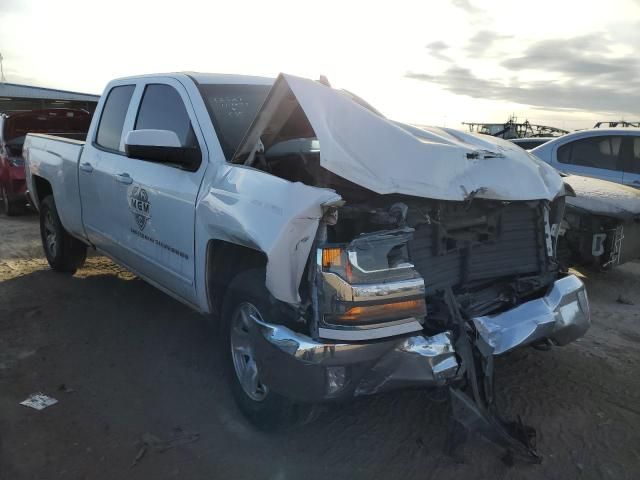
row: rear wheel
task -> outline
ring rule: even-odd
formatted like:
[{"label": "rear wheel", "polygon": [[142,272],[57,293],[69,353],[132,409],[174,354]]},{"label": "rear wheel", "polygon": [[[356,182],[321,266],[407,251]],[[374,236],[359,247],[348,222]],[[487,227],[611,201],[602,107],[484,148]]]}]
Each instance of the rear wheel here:
[{"label": "rear wheel", "polygon": [[73,237],[65,230],[60,221],[53,196],[49,195],[41,202],[40,209],[40,228],[43,247],[49,264],[53,270],[60,272],[75,273],[85,262],[87,249],[86,245]]},{"label": "rear wheel", "polygon": [[10,200],[5,187],[1,185],[0,190],[0,208],[2,208],[2,214],[9,216],[13,216],[17,214],[17,210],[16,205],[12,202]]},{"label": "rear wheel", "polygon": [[265,286],[265,270],[261,268],[248,270],[237,275],[230,284],[223,302],[222,321],[222,350],[224,354],[225,369],[230,387],[237,404],[244,415],[255,426],[263,430],[280,430],[306,424],[316,418],[318,410],[315,405],[296,402],[274,392],[262,380],[261,370],[256,358],[254,346],[251,338],[256,328],[256,321],[270,322],[270,313],[275,310],[274,305],[275,300],[271,297]]}]

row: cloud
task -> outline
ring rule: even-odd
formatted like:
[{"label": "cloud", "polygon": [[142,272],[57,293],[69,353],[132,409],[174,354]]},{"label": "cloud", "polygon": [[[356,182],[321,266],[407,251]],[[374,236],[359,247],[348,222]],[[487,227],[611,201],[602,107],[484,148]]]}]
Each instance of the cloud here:
[{"label": "cloud", "polygon": [[459,8],[470,14],[476,14],[483,13],[481,9],[471,4],[470,0],[452,0],[452,3],[454,6]]},{"label": "cloud", "polygon": [[16,13],[28,10],[23,3],[19,0],[2,0],[0,3],[0,16],[9,13]]},{"label": "cloud", "polygon": [[[512,102],[553,110],[592,111],[640,115],[640,60],[634,55],[612,55],[613,42],[604,34],[589,34],[566,39],[545,39],[529,45],[520,55],[502,60],[498,65],[508,71],[498,78],[476,76],[471,70],[462,66],[451,66],[441,74],[435,75],[429,73],[409,72],[406,77],[436,84],[453,93],[478,98]],[[471,38],[467,50],[468,58],[478,58],[496,42],[509,37],[489,31],[480,31]],[[532,71],[542,73],[548,77],[550,72],[554,78],[550,81],[529,80]]]},{"label": "cloud", "polygon": [[487,30],[481,30],[473,36],[468,42],[466,50],[471,56],[475,57],[482,56],[488,53],[490,53],[496,42],[512,39],[514,36],[502,34]]},{"label": "cloud", "polygon": [[546,82],[540,81],[522,82],[515,85],[477,77],[469,69],[460,67],[451,67],[440,75],[431,75],[422,73],[408,72],[406,77],[436,84],[453,93],[478,98],[512,102],[553,110],[591,111],[603,113],[627,114],[636,116],[640,115],[640,80],[631,80],[632,84],[623,89],[597,84],[579,84],[572,82]]},{"label": "cloud", "polygon": [[527,70],[541,70],[562,73],[568,76],[583,76],[587,78],[596,75],[616,76],[625,75],[636,77],[639,70],[640,63],[635,57],[611,57],[610,52],[610,41],[605,35],[591,34],[567,39],[550,39],[537,42],[528,47],[521,56],[504,60],[501,65],[514,71]]},{"label": "cloud", "polygon": [[431,56],[439,60],[447,62],[451,62],[451,59],[447,56],[442,53],[449,48],[449,45],[442,41],[436,41],[429,44],[425,47],[428,51]]}]

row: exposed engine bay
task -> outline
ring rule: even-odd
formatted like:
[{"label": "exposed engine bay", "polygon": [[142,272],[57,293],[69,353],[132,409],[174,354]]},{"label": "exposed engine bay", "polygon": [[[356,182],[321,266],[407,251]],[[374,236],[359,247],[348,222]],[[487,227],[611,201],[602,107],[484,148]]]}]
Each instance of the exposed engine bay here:
[{"label": "exposed engine bay", "polygon": [[[426,328],[434,332],[446,328],[449,315],[443,298],[446,288],[452,289],[461,308],[470,316],[484,315],[512,307],[543,292],[558,275],[559,266],[555,259],[555,237],[550,236],[553,229],[556,233],[564,211],[564,196],[550,202],[545,200],[512,202],[471,198],[464,202],[434,200],[403,195],[379,195],[334,174],[320,166],[317,139],[295,139],[274,145],[268,152],[258,152],[254,159],[254,166],[291,181],[299,181],[309,185],[335,189],[346,202],[336,210],[334,222],[327,226],[325,242],[329,244],[369,243],[369,251],[365,258],[366,269],[381,272],[376,278],[369,277],[367,281],[384,282],[392,281],[398,265],[411,264],[424,281],[424,292],[427,302]],[[374,248],[372,240],[393,232],[404,232],[403,238]]]}]

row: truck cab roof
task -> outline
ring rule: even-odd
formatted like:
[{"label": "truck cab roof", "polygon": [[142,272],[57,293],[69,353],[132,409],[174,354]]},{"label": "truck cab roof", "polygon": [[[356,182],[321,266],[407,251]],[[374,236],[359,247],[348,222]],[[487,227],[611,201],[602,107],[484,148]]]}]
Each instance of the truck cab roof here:
[{"label": "truck cab roof", "polygon": [[114,80],[114,82],[119,82],[129,80],[156,78],[160,77],[167,78],[174,78],[178,79],[186,77],[190,78],[199,84],[239,84],[262,85],[272,85],[275,80],[274,78],[246,75],[215,73],[209,73],[187,71],[183,72],[175,72],[148,74],[123,77]]}]

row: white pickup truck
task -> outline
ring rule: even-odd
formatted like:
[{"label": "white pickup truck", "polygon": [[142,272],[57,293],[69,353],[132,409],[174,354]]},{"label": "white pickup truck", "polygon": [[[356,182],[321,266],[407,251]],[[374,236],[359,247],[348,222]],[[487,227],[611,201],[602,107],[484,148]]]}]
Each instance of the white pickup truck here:
[{"label": "white pickup truck", "polygon": [[86,142],[36,134],[28,135],[24,146],[29,194],[40,212],[42,239],[48,261],[55,271],[74,272],[83,265],[87,248],[96,249],[180,301],[220,321],[232,390],[243,412],[255,423],[268,427],[308,418],[314,403],[401,388],[451,386],[452,398],[485,419],[489,414],[492,357],[527,344],[563,345],[584,334],[590,323],[588,302],[582,281],[561,271],[555,258],[555,245],[566,193],[561,177],[550,167],[508,141],[440,128],[421,129],[390,121],[358,97],[325,84],[288,75],[272,79],[231,75],[183,73],[118,79],[108,84],[97,108]]}]

